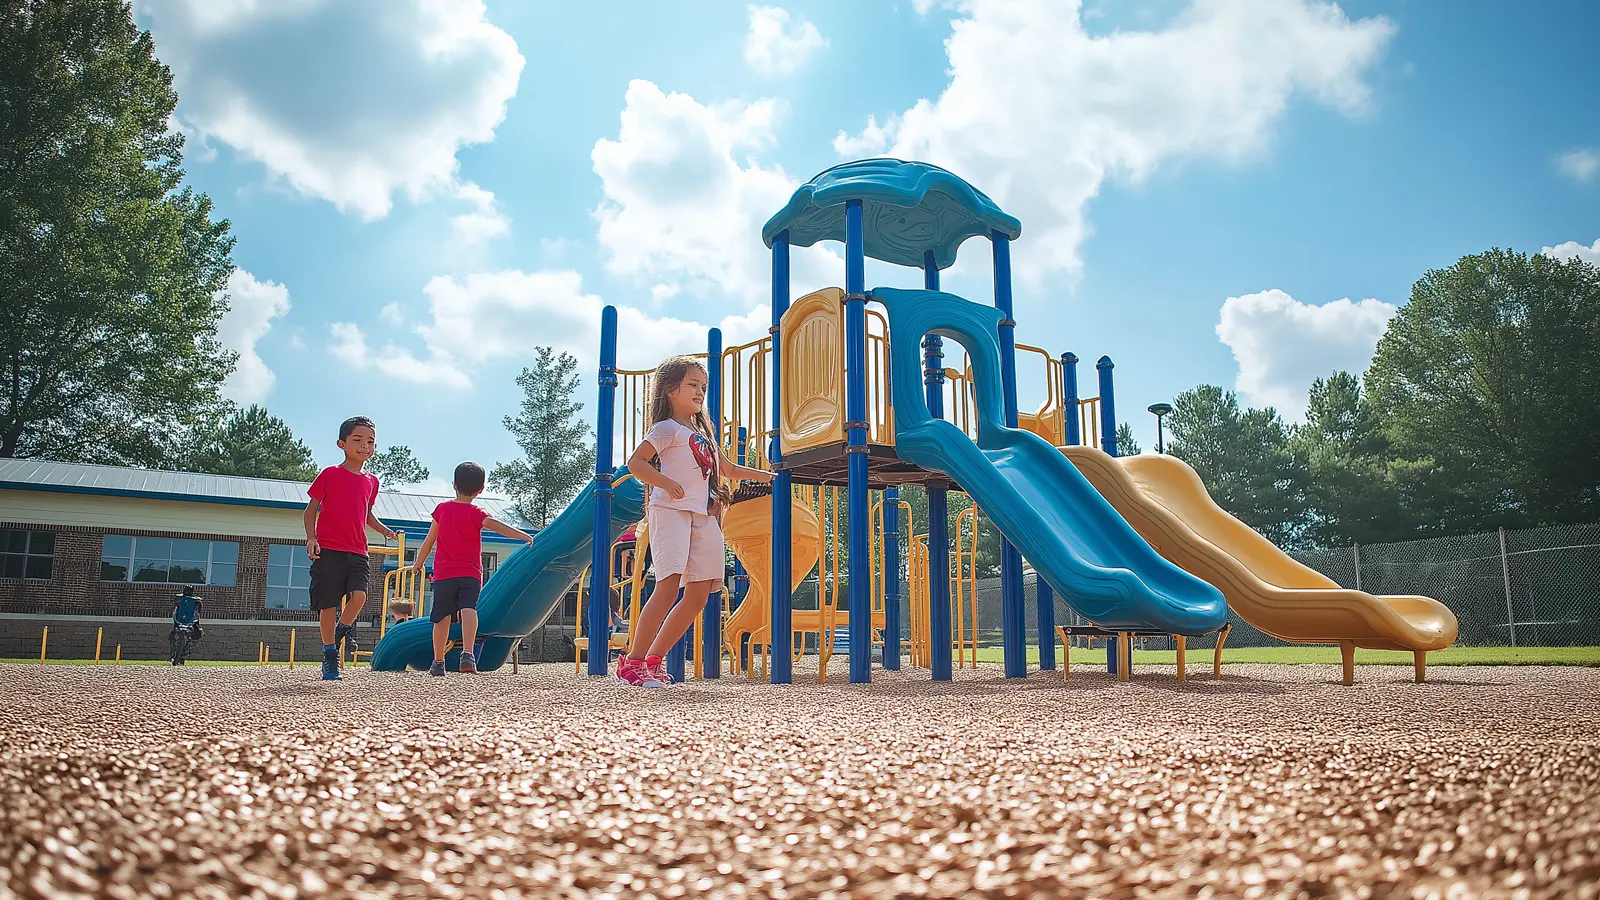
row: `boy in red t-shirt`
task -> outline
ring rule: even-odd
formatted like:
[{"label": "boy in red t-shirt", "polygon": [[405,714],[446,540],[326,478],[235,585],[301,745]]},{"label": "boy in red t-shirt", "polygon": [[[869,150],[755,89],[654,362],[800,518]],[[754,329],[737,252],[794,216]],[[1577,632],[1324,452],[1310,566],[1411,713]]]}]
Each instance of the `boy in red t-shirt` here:
[{"label": "boy in red t-shirt", "polygon": [[444,660],[451,622],[460,621],[462,630],[461,651],[458,669],[463,673],[477,672],[474,652],[477,624],[476,607],[482,585],[482,530],[486,528],[499,534],[532,543],[532,536],[491,517],[471,501],[485,489],[486,471],[475,462],[465,462],[456,467],[454,474],[455,499],[438,504],[432,515],[433,522],[413,564],[414,571],[422,572],[429,553],[437,547],[432,580],[433,599],[430,617],[433,624],[432,640],[434,657],[429,675],[442,676],[446,673]]},{"label": "boy in red t-shirt", "polygon": [[[380,521],[372,511],[380,489],[377,477],[363,471],[363,465],[375,452],[375,426],[369,418],[360,415],[346,420],[340,425],[338,445],[345,453],[344,463],[324,469],[308,489],[310,500],[304,514],[307,554],[313,561],[310,572],[310,605],[318,614],[324,653],[322,675],[325,681],[340,679],[340,643],[344,641],[367,598],[369,568],[366,529],[370,527],[391,541],[397,533]],[[341,619],[338,614],[341,601],[348,596]]]}]

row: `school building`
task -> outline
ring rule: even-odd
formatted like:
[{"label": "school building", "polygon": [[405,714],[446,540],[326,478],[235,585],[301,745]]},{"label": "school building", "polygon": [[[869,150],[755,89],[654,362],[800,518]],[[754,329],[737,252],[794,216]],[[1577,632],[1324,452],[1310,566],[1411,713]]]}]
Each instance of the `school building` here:
[{"label": "school building", "polygon": [[[165,659],[174,597],[189,584],[203,600],[204,638],[194,649],[192,658],[253,660],[264,642],[277,660],[286,657],[291,629],[295,630],[300,659],[313,659],[319,643],[309,604],[309,559],[305,553],[303,520],[308,484],[285,481],[31,460],[0,460],[0,658],[38,658],[43,629],[48,626],[47,656],[60,659],[93,658],[97,628],[103,636],[102,658],[111,659],[118,644],[125,659]],[[386,490],[376,500],[376,516],[405,536],[407,562],[413,560],[441,497]],[[370,596],[356,635],[367,651],[378,635],[384,573],[399,565],[394,555],[373,554]],[[525,641],[525,658],[566,659],[561,633],[570,634],[570,617],[557,616],[548,630]],[[485,531],[483,561],[486,578],[521,543]],[[532,532],[507,502],[481,498],[478,502],[495,517]]]}]

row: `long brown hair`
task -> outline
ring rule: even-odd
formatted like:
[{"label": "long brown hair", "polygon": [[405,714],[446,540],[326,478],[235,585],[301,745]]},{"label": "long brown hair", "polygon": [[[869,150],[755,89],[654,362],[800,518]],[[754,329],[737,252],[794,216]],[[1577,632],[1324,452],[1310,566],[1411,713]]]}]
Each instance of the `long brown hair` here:
[{"label": "long brown hair", "polygon": [[[670,394],[680,386],[689,372],[696,370],[710,378],[705,366],[696,356],[676,355],[666,359],[657,368],[652,379],[647,429],[661,421],[674,418]],[[712,497],[726,506],[731,497],[720,471],[720,443],[714,426],[702,407],[690,419],[690,428],[707,439],[713,448],[712,469],[709,485]]]}]

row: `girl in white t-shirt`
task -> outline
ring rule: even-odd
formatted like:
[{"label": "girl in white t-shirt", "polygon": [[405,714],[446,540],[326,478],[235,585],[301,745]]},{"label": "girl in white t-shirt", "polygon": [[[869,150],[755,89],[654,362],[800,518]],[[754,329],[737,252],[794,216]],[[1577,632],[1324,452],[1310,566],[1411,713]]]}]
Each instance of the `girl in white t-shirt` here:
[{"label": "girl in white t-shirt", "polygon": [[[634,623],[629,651],[619,663],[618,677],[631,684],[656,688],[670,683],[661,656],[686,634],[724,573],[725,550],[718,517],[730,494],[722,480],[727,477],[771,482],[772,473],[736,464],[724,455],[703,406],[710,377],[701,362],[691,356],[675,356],[663,361],[654,374],[649,416],[651,429],[627,462],[628,471],[651,489],[647,510],[649,544],[656,576],[656,588]],[[676,602],[680,587],[684,590],[682,602]]]}]

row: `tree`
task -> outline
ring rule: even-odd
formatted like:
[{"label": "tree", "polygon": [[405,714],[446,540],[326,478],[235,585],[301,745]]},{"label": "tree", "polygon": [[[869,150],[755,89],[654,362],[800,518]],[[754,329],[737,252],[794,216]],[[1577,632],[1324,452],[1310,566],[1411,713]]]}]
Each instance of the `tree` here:
[{"label": "tree", "polygon": [[1117,456],[1133,456],[1141,454],[1141,448],[1134,436],[1129,423],[1124,422],[1118,425],[1116,433]]},{"label": "tree", "polygon": [[318,472],[311,450],[295,436],[287,424],[257,404],[242,410],[235,410],[224,419],[210,426],[196,430],[189,449],[183,458],[185,468],[195,472],[308,482],[314,479]]},{"label": "tree", "polygon": [[430,472],[414,455],[407,445],[394,445],[383,451],[376,453],[367,461],[364,470],[378,477],[382,484],[394,486],[416,485],[430,478]]},{"label": "tree", "polygon": [[217,323],[228,307],[222,290],[233,267],[228,222],[212,220],[210,198],[181,186],[183,136],[168,126],[177,99],[169,70],[154,57],[152,37],[138,29],[124,0],[10,0],[0,7],[0,295],[0,456],[161,465],[177,460],[189,431],[219,414],[218,389],[237,358],[216,340]]},{"label": "tree", "polygon": [[539,528],[544,527],[577,494],[588,477],[594,460],[587,427],[577,417],[583,406],[572,399],[579,384],[576,359],[565,352],[557,354],[549,347],[538,347],[534,367],[524,368],[516,380],[524,395],[518,415],[503,418],[504,426],[514,435],[524,457],[507,463],[497,463],[490,475],[495,484],[511,498],[519,514]]},{"label": "tree", "polygon": [[1429,469],[1419,500],[1424,516],[1445,534],[1508,526],[1593,522],[1600,514],[1600,420],[1585,410],[1589,401],[1600,394],[1600,267],[1578,261],[1496,250],[1463,258],[1450,268],[1429,271],[1413,286],[1410,302],[1390,321],[1366,376],[1375,404],[1382,409],[1397,456]]},{"label": "tree", "polygon": [[1373,404],[1356,376],[1339,370],[1326,379],[1316,379],[1310,388],[1305,426],[1295,429],[1290,442],[1296,457],[1306,462],[1305,496],[1309,512],[1306,540],[1313,545],[1331,546],[1404,540],[1415,536],[1423,525],[1410,508],[1426,469],[1395,459],[1381,411]]},{"label": "tree", "polygon": [[[980,507],[977,516],[979,526],[976,556],[976,570],[980,578],[997,577],[1000,573],[1000,546],[1002,537],[993,521],[983,514]],[[970,550],[970,526],[961,528],[961,536],[957,536],[961,513],[973,505],[971,498],[961,491],[949,491],[947,495],[947,517],[946,526],[953,559],[959,541]],[[930,522],[926,489],[919,485],[907,485],[899,488],[899,497],[910,505],[915,529],[918,535],[928,534]],[[909,546],[909,541],[903,534],[901,538],[902,554]],[[904,517],[900,527],[904,530]]]},{"label": "tree", "polygon": [[1281,546],[1296,546],[1301,539],[1307,513],[1300,489],[1305,481],[1303,461],[1296,459],[1290,447],[1288,432],[1274,408],[1240,410],[1235,393],[1210,385],[1202,385],[1175,397],[1167,451],[1193,465],[1214,500],[1224,509]]}]

